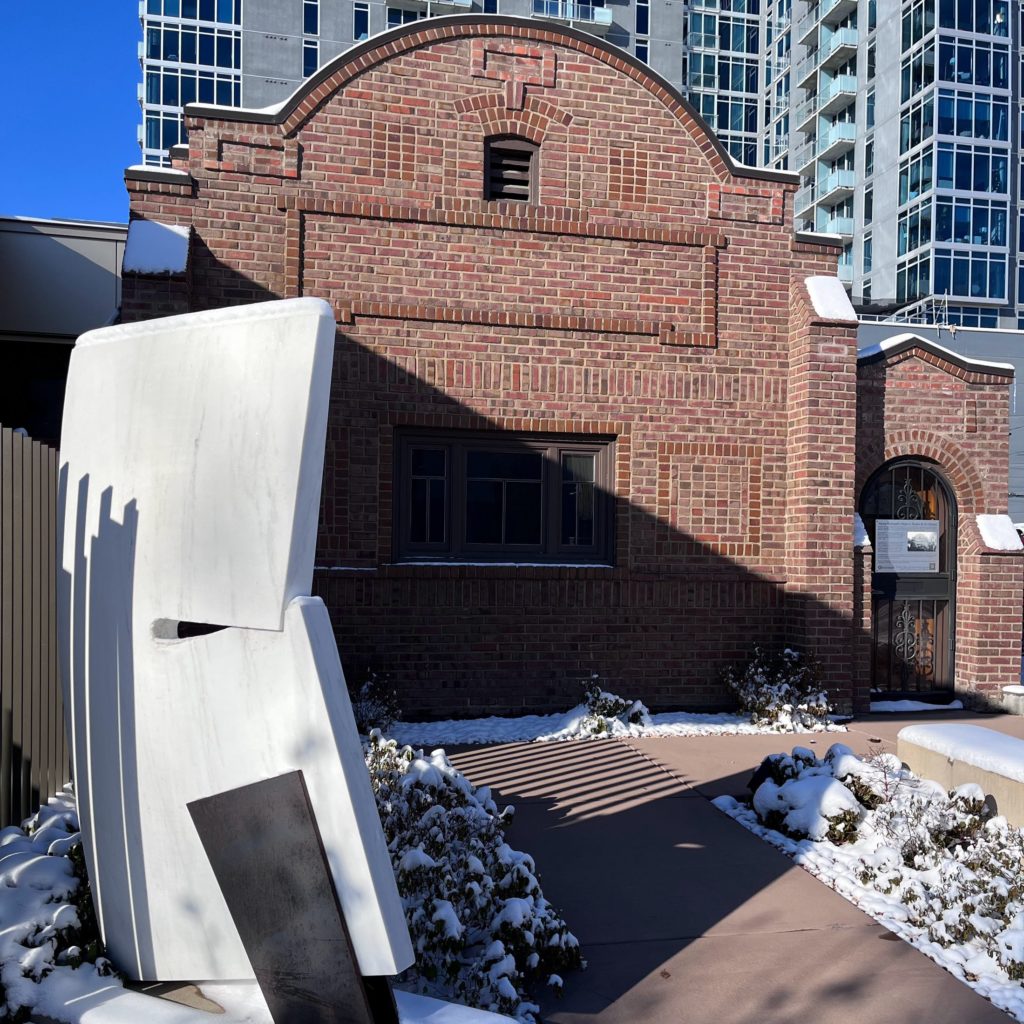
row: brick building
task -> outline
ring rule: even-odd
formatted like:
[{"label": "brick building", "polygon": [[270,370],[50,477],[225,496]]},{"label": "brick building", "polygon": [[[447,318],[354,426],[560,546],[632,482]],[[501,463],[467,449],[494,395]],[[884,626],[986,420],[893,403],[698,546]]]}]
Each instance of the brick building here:
[{"label": "brick building", "polygon": [[[819,653],[838,701],[865,705],[873,671],[896,641],[878,635],[872,611],[870,552],[852,545],[857,499],[873,472],[890,458],[933,460],[961,513],[941,526],[963,566],[959,607],[947,597],[950,644],[955,613],[965,623],[955,648],[957,688],[984,691],[1015,680],[1020,651],[1021,557],[984,549],[969,514],[1006,512],[1005,429],[1011,376],[944,359],[928,342],[857,361],[855,322],[834,273],[839,250],[825,239],[791,233],[796,176],[735,166],[679,94],[634,58],[585,34],[509,17],[462,16],[418,22],[358,45],[321,70],[277,110],[256,112],[190,106],[188,151],[175,151],[173,168],[128,171],[132,218],[192,228],[188,263],[173,273],[125,273],[122,317],[127,320],[307,293],[333,303],[338,327],[317,573],[349,675],[371,668],[395,682],[407,713],[449,715],[566,707],[592,672],[655,707],[713,707],[728,703],[717,673],[760,641],[806,645]],[[875,681],[889,689],[932,691],[954,684],[951,664],[940,671]],[[984,591],[1006,615],[984,619]],[[859,378],[861,426],[873,439],[857,451]]]}]

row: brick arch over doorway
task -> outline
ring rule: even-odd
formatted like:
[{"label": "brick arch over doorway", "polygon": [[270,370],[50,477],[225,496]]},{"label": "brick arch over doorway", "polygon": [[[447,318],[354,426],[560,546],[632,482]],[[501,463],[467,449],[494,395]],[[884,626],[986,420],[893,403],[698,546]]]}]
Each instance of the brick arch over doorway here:
[{"label": "brick arch over doorway", "polygon": [[937,467],[947,478],[961,514],[977,514],[988,509],[984,483],[970,457],[957,442],[940,434],[918,428],[894,431],[887,437],[883,457],[875,466],[863,460],[858,464],[857,491],[859,496],[867,482],[876,471],[892,461],[902,458],[923,458],[935,463]]}]

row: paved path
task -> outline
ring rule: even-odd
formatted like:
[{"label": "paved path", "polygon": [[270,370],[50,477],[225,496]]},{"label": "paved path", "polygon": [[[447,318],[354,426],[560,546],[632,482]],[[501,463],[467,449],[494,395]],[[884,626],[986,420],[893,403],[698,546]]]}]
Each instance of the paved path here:
[{"label": "paved path", "polygon": [[[721,793],[741,794],[752,769],[764,755],[813,739],[821,754],[837,739],[861,752],[893,746],[896,731],[907,721],[888,718],[859,721],[846,736],[721,737],[492,746],[453,753],[453,759],[475,784],[490,784],[498,800],[517,805],[509,842],[535,856],[547,897],[557,906],[581,941],[590,968],[568,977],[564,997],[543,1006],[543,1019],[550,1024],[834,1024],[1005,1024],[1010,1018],[712,806],[706,798]],[[1024,736],[1024,721],[1003,718],[983,723]],[[980,721],[977,716],[942,714],[943,719]]]}]

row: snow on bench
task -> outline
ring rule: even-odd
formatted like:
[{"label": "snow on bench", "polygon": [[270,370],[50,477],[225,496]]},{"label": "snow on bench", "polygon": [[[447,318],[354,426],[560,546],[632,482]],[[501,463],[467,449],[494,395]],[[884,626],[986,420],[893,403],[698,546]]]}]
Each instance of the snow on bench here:
[{"label": "snow on bench", "polygon": [[960,724],[910,725],[900,731],[897,738],[897,753],[901,760],[918,775],[937,781],[948,789],[970,782],[980,784],[997,813],[1005,816],[1013,825],[1024,826],[1024,741],[984,727]]}]

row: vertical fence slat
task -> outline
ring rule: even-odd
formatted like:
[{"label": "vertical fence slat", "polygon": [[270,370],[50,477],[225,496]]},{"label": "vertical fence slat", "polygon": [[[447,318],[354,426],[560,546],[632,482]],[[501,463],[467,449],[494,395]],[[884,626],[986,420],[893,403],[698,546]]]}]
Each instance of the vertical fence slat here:
[{"label": "vertical fence slat", "polygon": [[23,712],[24,704],[24,669],[23,658],[24,646],[25,590],[27,575],[25,568],[25,475],[23,467],[24,441],[17,433],[13,439],[14,510],[13,515],[13,579],[14,587],[13,604],[13,689],[11,801],[12,823],[19,823],[22,817],[22,757],[24,746]]},{"label": "vertical fence slat", "polygon": [[12,821],[12,797],[13,761],[12,756],[14,704],[13,619],[14,610],[13,529],[14,480],[13,471],[13,430],[0,427],[0,827],[5,826]]},{"label": "vertical fence slat", "polygon": [[44,464],[42,444],[31,444],[32,486],[31,494],[32,510],[32,575],[31,686],[29,772],[29,814],[49,795],[42,792],[40,773],[40,758],[43,752],[42,717],[43,679],[41,668],[45,638],[42,629],[43,618],[44,564],[43,542],[46,511],[43,505],[42,477]]},{"label": "vertical fence slat", "polygon": [[49,616],[46,671],[51,683],[51,698],[48,702],[49,714],[47,737],[47,766],[48,794],[55,794],[61,787],[64,780],[59,777],[59,753],[58,730],[61,726],[62,712],[60,697],[61,685],[57,667],[57,617],[56,600],[57,558],[56,535],[56,511],[58,482],[57,452],[51,448],[47,452],[47,468],[46,477],[48,485],[47,510],[47,547],[50,563],[47,579],[47,594],[46,603],[49,610]]},{"label": "vertical fence slat", "polygon": [[56,534],[59,460],[57,451],[0,426],[0,827],[21,822],[64,785],[70,776],[64,730],[57,644],[56,583]]}]

